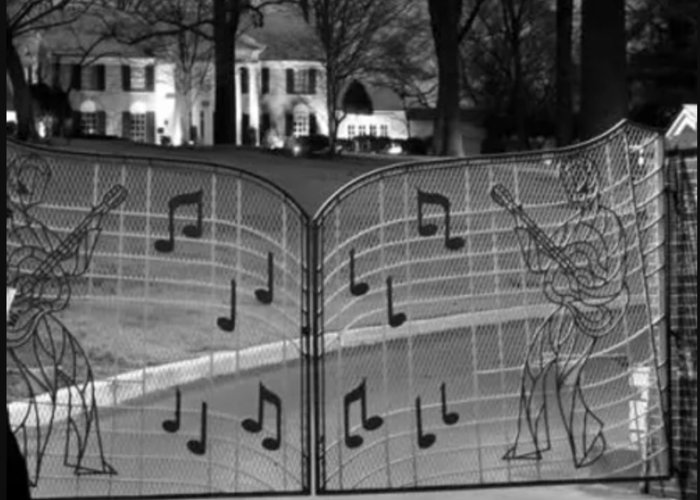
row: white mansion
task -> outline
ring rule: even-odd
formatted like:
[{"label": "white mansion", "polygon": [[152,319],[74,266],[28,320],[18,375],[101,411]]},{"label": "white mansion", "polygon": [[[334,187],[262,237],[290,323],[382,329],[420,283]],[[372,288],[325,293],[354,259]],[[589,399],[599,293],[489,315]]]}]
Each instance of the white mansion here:
[{"label": "white mansion", "polygon": [[[214,103],[213,78],[209,75],[209,84],[202,87],[187,110],[176,103],[175,64],[155,58],[140,47],[103,42],[98,55],[86,59],[83,48],[90,43],[82,35],[69,37],[60,32],[49,32],[31,38],[19,49],[25,63],[29,81],[59,82],[62,88],[70,88],[69,98],[82,132],[123,137],[136,141],[160,143],[165,136],[175,145],[192,140],[205,145],[213,144]],[[236,70],[232,83],[235,87],[236,100],[237,144],[259,145],[271,131],[278,137],[328,133],[324,69],[321,49],[312,30],[299,15],[281,8],[266,15],[263,27],[251,29],[238,38],[235,52]],[[339,126],[338,137],[342,139],[362,135],[388,136],[397,140],[412,136],[429,136],[432,132],[432,121],[423,110],[412,118],[399,97],[388,89],[357,82],[362,85],[370,101],[370,112],[347,113]],[[482,134],[479,127],[469,127],[464,139],[478,145]],[[188,132],[183,125],[188,122],[192,125]],[[192,113],[184,121],[182,113]]]}]

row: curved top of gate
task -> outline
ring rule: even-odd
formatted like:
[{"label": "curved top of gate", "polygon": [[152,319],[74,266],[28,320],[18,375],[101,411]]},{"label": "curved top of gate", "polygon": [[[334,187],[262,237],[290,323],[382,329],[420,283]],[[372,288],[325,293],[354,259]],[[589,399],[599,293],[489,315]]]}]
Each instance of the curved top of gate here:
[{"label": "curved top of gate", "polygon": [[649,143],[661,137],[662,130],[642,125],[623,119],[601,134],[580,143],[560,148],[512,152],[499,154],[480,155],[458,158],[444,158],[421,161],[410,161],[400,162],[374,170],[353,179],[334,192],[322,205],[313,216],[313,220],[317,222],[322,219],[343,199],[361,187],[371,183],[378,179],[395,176],[408,171],[417,171],[423,169],[438,169],[491,164],[501,161],[520,159],[525,161],[539,158],[583,151],[609,140],[619,134],[632,130],[653,134],[653,138],[647,141]]},{"label": "curved top of gate", "polygon": [[297,200],[292,197],[284,188],[257,174],[236,167],[214,162],[188,158],[172,158],[147,155],[137,155],[109,153],[94,151],[83,151],[67,148],[52,148],[42,145],[21,143],[8,137],[7,142],[11,147],[30,151],[47,153],[53,156],[71,156],[83,158],[117,160],[122,159],[128,162],[135,163],[142,162],[150,165],[167,168],[185,168],[195,170],[205,170],[217,172],[222,171],[250,181],[277,195],[297,211],[304,221],[308,221],[310,216]]}]

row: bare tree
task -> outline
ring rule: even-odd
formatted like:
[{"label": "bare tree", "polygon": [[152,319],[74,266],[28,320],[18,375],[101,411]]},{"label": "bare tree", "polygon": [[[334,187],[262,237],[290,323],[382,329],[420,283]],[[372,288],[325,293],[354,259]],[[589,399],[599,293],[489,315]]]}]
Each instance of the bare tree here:
[{"label": "bare tree", "polygon": [[302,6],[320,41],[324,54],[324,63],[326,75],[326,101],[328,113],[328,125],[331,154],[334,150],[339,126],[345,116],[344,111],[338,107],[340,94],[352,80],[361,78],[370,68],[376,42],[393,23],[398,12],[404,8],[400,3],[387,0],[308,0]]},{"label": "bare tree", "polygon": [[7,74],[13,87],[13,98],[18,120],[17,136],[21,141],[36,137],[31,94],[16,43],[24,36],[71,23],[78,19],[92,6],[92,2],[87,0],[7,0],[6,11]]},{"label": "bare tree", "polygon": [[438,94],[437,109],[434,127],[433,148],[435,154],[450,156],[463,156],[464,152],[460,128],[461,74],[460,43],[471,29],[478,13],[485,0],[471,0],[465,19],[463,0],[428,0],[432,31],[438,66]]},{"label": "bare tree", "polygon": [[583,0],[582,7],[581,64],[581,139],[587,139],[604,131],[627,114],[626,45],[625,16],[625,0]]},{"label": "bare tree", "polygon": [[557,146],[561,147],[569,144],[573,139],[573,104],[572,100],[573,82],[572,37],[573,15],[573,0],[557,0],[556,9],[556,118],[556,138]]}]

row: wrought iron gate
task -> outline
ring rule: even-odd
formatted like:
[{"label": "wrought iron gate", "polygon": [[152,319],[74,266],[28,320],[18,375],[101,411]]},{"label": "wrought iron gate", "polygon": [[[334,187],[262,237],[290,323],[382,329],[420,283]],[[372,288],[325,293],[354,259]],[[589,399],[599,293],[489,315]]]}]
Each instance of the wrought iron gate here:
[{"label": "wrought iron gate", "polygon": [[595,481],[668,475],[669,469],[663,413],[666,359],[661,269],[662,176],[659,137],[625,122],[598,139],[564,150],[401,165],[374,172],[345,186],[316,214],[315,225],[318,260],[315,268],[318,365],[316,370],[317,440],[317,488],[319,492],[378,491]]},{"label": "wrought iron gate", "polygon": [[35,497],[199,496],[216,494],[309,493],[309,476],[308,321],[309,305],[307,216],[297,203],[269,182],[244,172],[213,166],[151,159],[77,154],[8,143],[8,236],[7,245],[8,285],[19,290],[9,318],[7,387],[11,425],[26,456]]},{"label": "wrought iron gate", "polygon": [[29,464],[35,497],[115,497],[310,494],[313,462],[317,493],[362,492],[664,478],[670,471],[665,413],[668,381],[661,147],[658,135],[624,122],[597,139],[563,150],[399,165],[358,178],[335,194],[311,221],[297,203],[276,186],[247,173],[214,165],[70,153],[8,143],[7,281],[18,291],[8,315],[8,396],[11,423]]}]

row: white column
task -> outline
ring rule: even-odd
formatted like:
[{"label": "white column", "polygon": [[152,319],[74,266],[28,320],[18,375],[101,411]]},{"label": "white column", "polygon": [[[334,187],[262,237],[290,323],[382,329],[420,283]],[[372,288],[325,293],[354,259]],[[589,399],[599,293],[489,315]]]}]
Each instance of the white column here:
[{"label": "white column", "polygon": [[254,146],[260,146],[260,119],[259,121],[260,113],[259,98],[260,88],[258,75],[260,62],[248,66],[249,80],[249,93],[248,97],[249,103],[250,126],[256,131]]},{"label": "white column", "polygon": [[242,145],[242,104],[241,87],[240,80],[239,65],[235,63],[234,68],[235,93],[236,105],[235,119],[236,123],[236,145]]}]

